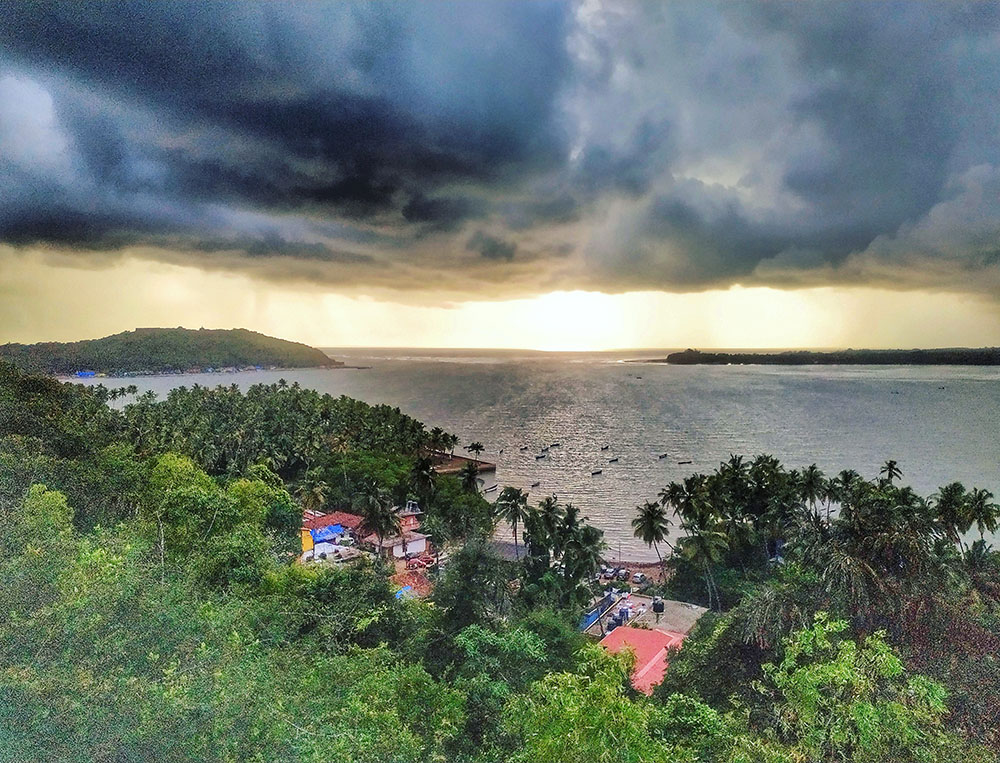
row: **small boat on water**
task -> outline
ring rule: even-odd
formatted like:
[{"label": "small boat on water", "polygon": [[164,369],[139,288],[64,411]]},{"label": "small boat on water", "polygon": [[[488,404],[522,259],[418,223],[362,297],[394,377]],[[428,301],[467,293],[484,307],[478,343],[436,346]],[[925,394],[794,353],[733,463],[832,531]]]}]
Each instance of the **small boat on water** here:
[{"label": "small boat on water", "polygon": [[677,461],[678,465],[687,465],[692,464],[692,460],[685,460],[681,461]]},{"label": "small boat on water", "polygon": [[594,476],[602,474],[602,470],[600,469],[596,469],[598,470],[594,470],[591,472],[591,476]]},{"label": "small boat on water", "polygon": [[562,443],[558,442],[554,442],[548,447],[560,447]]},{"label": "small boat on water", "polygon": [[548,451],[550,446],[545,446],[541,448],[541,451],[544,453]]},{"label": "small boat on water", "polygon": [[619,459],[618,457],[614,457],[610,459],[609,458],[609,463],[616,463],[620,460]]},{"label": "small boat on water", "polygon": [[540,482],[537,481],[531,484],[532,489],[540,486]]},{"label": "small boat on water", "polygon": [[540,454],[536,454],[535,458],[537,459],[535,460],[540,460],[545,458],[547,454],[546,453],[542,453]]},{"label": "small boat on water", "polygon": [[602,445],[601,448],[602,451],[608,450],[610,446],[608,445]]},{"label": "small boat on water", "polygon": [[529,449],[528,446],[522,446],[518,449],[522,452],[526,451]]},{"label": "small boat on water", "polygon": [[663,453],[658,455],[658,459],[665,459],[668,455],[668,453]]}]

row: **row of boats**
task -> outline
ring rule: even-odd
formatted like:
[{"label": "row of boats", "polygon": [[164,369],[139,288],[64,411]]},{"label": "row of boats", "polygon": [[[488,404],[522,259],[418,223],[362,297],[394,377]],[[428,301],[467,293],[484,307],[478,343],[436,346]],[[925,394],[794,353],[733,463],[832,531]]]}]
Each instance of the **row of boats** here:
[{"label": "row of boats", "polygon": [[[538,454],[535,455],[535,460],[543,460],[548,456],[551,449],[561,447],[561,442],[554,442],[549,445],[543,446]],[[603,469],[593,469],[590,476],[596,476],[603,473]],[[619,456],[614,456],[608,460],[609,464],[619,463]],[[677,462],[679,466],[692,464],[692,460],[682,460]],[[667,453],[658,454],[659,461],[665,459],[670,455]],[[606,451],[610,449],[610,444],[605,444],[600,447],[600,451]],[[520,446],[519,451],[524,452],[529,450],[529,446]],[[536,482],[531,485],[532,488],[539,486],[541,482]]]}]

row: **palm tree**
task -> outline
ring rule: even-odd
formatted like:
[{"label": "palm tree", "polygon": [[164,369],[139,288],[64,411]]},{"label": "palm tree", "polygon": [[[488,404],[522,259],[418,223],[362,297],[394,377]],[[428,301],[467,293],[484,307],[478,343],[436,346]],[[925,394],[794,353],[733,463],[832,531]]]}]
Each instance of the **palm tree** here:
[{"label": "palm tree", "polygon": [[428,441],[430,449],[435,452],[442,450],[445,439],[447,436],[441,427],[433,427],[429,433]]},{"label": "palm tree", "polygon": [[684,489],[682,485],[676,482],[672,482],[661,489],[658,495],[659,502],[664,507],[670,506],[676,512],[678,507],[684,499]]},{"label": "palm tree", "polygon": [[431,497],[434,493],[436,488],[435,481],[436,474],[433,467],[432,459],[427,457],[419,457],[415,461],[410,473],[410,484],[425,507],[428,505]]},{"label": "palm tree", "polygon": [[830,479],[826,482],[822,497],[826,508],[826,520],[829,524],[832,508],[833,503],[839,503],[843,495],[843,485],[840,477],[837,476]]},{"label": "palm tree", "polygon": [[375,480],[369,480],[364,483],[356,498],[355,505],[361,513],[363,529],[367,532],[375,534],[379,542],[379,551],[381,554],[384,538],[399,534],[401,530],[400,519],[397,513],[393,510],[392,503],[388,495]]},{"label": "palm tree", "polygon": [[637,507],[637,516],[632,519],[631,524],[634,532],[634,536],[639,538],[648,546],[652,546],[657,554],[661,568],[663,564],[663,559],[658,547],[660,543],[667,542],[668,533],[671,521],[667,516],[664,506],[658,502],[647,501],[642,505]]},{"label": "palm tree", "polygon": [[475,441],[466,446],[466,449],[469,453],[474,454],[475,459],[478,463],[478,456],[486,449],[481,442]]},{"label": "palm tree", "polygon": [[557,501],[555,495],[544,498],[538,505],[537,510],[540,528],[545,535],[544,546],[555,554],[559,545],[559,528],[564,512],[563,508]]},{"label": "palm tree", "polygon": [[[567,544],[580,530],[582,526],[579,509],[574,505],[567,503],[564,508],[563,517],[557,529],[557,533],[559,542],[558,546],[560,551],[564,550]],[[582,521],[586,521],[585,517]]]},{"label": "palm tree", "polygon": [[902,476],[902,473],[895,460],[887,460],[880,470],[879,474],[884,476],[885,481],[890,485],[892,485],[894,481]]},{"label": "palm tree", "polygon": [[946,535],[957,545],[961,546],[961,535],[969,529],[973,521],[969,511],[969,497],[964,486],[958,482],[953,482],[939,489],[936,499],[935,509],[937,517]]},{"label": "palm tree", "polygon": [[1000,599],[1000,586],[997,582],[998,567],[996,554],[983,538],[974,542],[964,555],[963,559],[968,577],[974,589],[985,594],[994,600]]},{"label": "palm tree", "polygon": [[855,489],[862,480],[861,475],[856,471],[852,469],[844,469],[838,475],[838,479],[840,483],[842,490],[849,492]]},{"label": "palm tree", "polygon": [[799,489],[799,493],[803,501],[808,503],[814,514],[816,514],[816,501],[824,495],[826,487],[826,480],[822,471],[820,471],[815,463],[805,469],[801,474],[798,485]]},{"label": "palm tree", "polygon": [[717,608],[721,609],[721,604],[711,568],[720,561],[728,547],[728,543],[725,533],[718,529],[716,524],[710,520],[698,524],[686,523],[681,527],[688,535],[680,541],[681,554],[693,564],[702,568],[706,585],[709,608],[713,608],[713,598]]},{"label": "palm tree", "polygon": [[518,534],[518,525],[525,523],[528,510],[528,495],[519,488],[511,487],[505,487],[501,492],[495,504],[496,515],[510,524],[513,530],[516,559],[519,559]]},{"label": "palm tree", "polygon": [[460,473],[460,478],[463,489],[471,493],[477,493],[479,489],[479,482],[478,478],[479,472],[479,468],[477,462],[469,461],[463,467]]},{"label": "palm tree", "polygon": [[659,492],[659,498],[662,505],[672,507],[677,515],[684,521],[692,521],[702,514],[711,513],[711,505],[705,476],[701,474],[694,474],[684,479],[682,483],[671,483]]},{"label": "palm tree", "polygon": [[603,539],[603,532],[590,525],[584,524],[579,526],[565,541],[565,578],[575,583],[593,574],[601,567],[601,555],[606,545]]},{"label": "palm tree", "polygon": [[970,520],[976,525],[983,541],[986,530],[992,533],[997,531],[1000,520],[1000,506],[992,502],[993,494],[987,490],[975,488],[971,492],[968,497],[967,513]]}]

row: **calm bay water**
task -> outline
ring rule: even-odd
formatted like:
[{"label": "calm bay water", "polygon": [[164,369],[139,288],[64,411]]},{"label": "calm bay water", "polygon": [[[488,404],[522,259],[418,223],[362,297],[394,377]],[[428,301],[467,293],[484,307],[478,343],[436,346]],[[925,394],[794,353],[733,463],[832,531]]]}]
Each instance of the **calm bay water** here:
[{"label": "calm bay water", "polygon": [[[541,354],[523,352],[330,349],[329,354],[349,364],[371,366],[368,370],[337,369],[155,377],[143,377],[126,382],[164,394],[173,386],[270,383],[280,378],[325,392],[394,405],[426,423],[456,433],[464,444],[477,439],[488,448],[482,457],[498,463],[498,482],[528,489],[534,502],[553,492],[562,502],[572,502],[606,533],[610,553],[630,560],[656,557],[632,536],[629,524],[637,504],[655,497],[661,486],[695,471],[709,471],[732,453],[771,453],[791,468],[816,463],[829,474],[850,467],[871,478],[886,459],[897,459],[907,482],[923,495],[952,480],[1000,492],[1000,368],[956,367],[853,367],[681,366],[623,363],[627,358],[663,356],[663,352]],[[562,443],[538,461],[542,446]]]}]

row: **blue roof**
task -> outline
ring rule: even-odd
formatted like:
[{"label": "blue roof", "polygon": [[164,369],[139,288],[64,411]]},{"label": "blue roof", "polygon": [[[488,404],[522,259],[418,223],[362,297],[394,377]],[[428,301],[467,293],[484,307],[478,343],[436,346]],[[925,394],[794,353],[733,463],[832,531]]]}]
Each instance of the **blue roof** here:
[{"label": "blue roof", "polygon": [[341,524],[338,524],[316,529],[311,529],[310,532],[314,542],[319,542],[328,540],[343,534],[345,531]]}]

